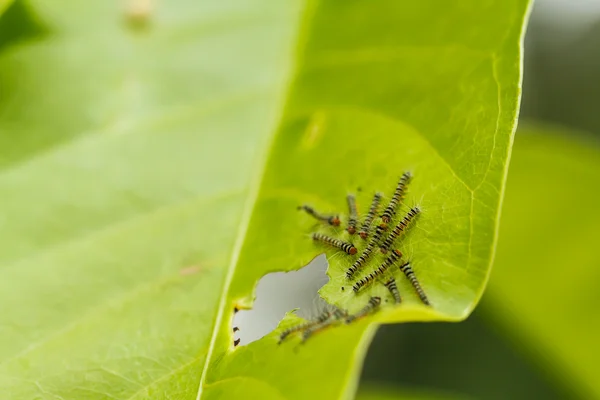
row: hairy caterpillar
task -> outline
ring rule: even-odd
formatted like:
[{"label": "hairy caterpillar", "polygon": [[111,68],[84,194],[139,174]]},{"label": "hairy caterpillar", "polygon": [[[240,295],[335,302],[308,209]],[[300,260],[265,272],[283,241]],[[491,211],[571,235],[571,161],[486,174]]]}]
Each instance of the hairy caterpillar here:
[{"label": "hairy caterpillar", "polygon": [[340,218],[336,215],[327,215],[318,213],[315,209],[307,205],[298,206],[298,210],[303,210],[316,219],[322,222],[328,223],[329,225],[336,226],[340,226]]},{"label": "hairy caterpillar", "polygon": [[380,249],[382,253],[386,253],[398,236],[409,227],[410,224],[416,216],[420,213],[420,209],[417,207],[413,207],[415,208],[410,209],[403,219],[399,222],[386,239],[381,246]]},{"label": "hairy caterpillar", "polygon": [[358,292],[361,288],[372,282],[379,276],[383,275],[387,269],[388,269],[397,261],[402,257],[402,253],[398,250],[394,250],[390,255],[377,269],[354,284],[353,288],[354,292]]},{"label": "hairy caterpillar", "polygon": [[332,312],[328,310],[324,310],[318,317],[313,320],[293,326],[283,331],[280,335],[278,344],[280,344],[286,337],[295,332],[307,329],[313,326],[321,323],[327,320],[332,316]]},{"label": "hairy caterpillar", "polygon": [[385,210],[381,216],[383,222],[387,224],[391,221],[396,213],[397,208],[400,203],[404,197],[408,183],[409,183],[413,175],[409,172],[405,172],[401,177],[398,183],[394,193],[387,208]]},{"label": "hairy caterpillar", "polygon": [[339,249],[350,255],[353,255],[357,253],[357,250],[352,243],[350,243],[318,233],[313,233],[312,236],[313,240],[322,242]]},{"label": "hairy caterpillar", "polygon": [[397,286],[396,281],[394,277],[391,277],[389,280],[384,283],[384,286],[386,286],[394,298],[397,304],[401,303],[401,298],[400,293]]},{"label": "hairy caterpillar", "polygon": [[399,268],[406,276],[409,280],[421,300],[424,304],[429,306],[430,303],[424,291],[420,285],[412,268],[409,262],[404,262]]},{"label": "hairy caterpillar", "polygon": [[352,322],[357,319],[361,318],[369,314],[375,310],[380,304],[381,302],[381,298],[379,297],[371,297],[369,300],[368,304],[361,310],[357,313],[349,316],[346,319],[346,323],[348,324]]},{"label": "hairy caterpillar", "polygon": [[321,331],[329,326],[345,317],[346,317],[347,313],[345,311],[338,308],[334,308],[336,309],[331,314],[329,318],[319,323],[313,325],[304,329],[302,337],[303,342],[307,340],[311,336],[315,333]]},{"label": "hairy caterpillar", "polygon": [[371,225],[376,214],[382,197],[381,193],[377,192],[374,196],[369,210],[367,215],[360,229],[359,234],[361,238],[366,239],[368,236]]},{"label": "hairy caterpillar", "polygon": [[382,236],[385,231],[385,226],[379,225],[376,229],[375,233],[373,237],[363,252],[356,260],[350,268],[346,271],[346,275],[347,279],[351,279],[351,278],[365,263],[370,257],[374,249],[379,243]]},{"label": "hairy caterpillar", "polygon": [[356,204],[356,197],[352,194],[347,195],[347,200],[349,211],[349,217],[347,230],[351,235],[355,234],[358,215]]}]

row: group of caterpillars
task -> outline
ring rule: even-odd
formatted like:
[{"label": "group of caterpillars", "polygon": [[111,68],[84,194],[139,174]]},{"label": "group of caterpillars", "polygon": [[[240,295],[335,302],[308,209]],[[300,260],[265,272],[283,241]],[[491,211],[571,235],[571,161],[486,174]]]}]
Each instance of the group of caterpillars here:
[{"label": "group of caterpillars", "polygon": [[[393,248],[394,244],[413,223],[422,211],[418,206],[412,207],[388,233],[388,226],[393,220],[406,194],[413,175],[409,172],[405,172],[400,178],[393,195],[384,211],[378,215],[383,196],[380,192],[375,193],[367,214],[359,228],[359,217],[354,193],[347,195],[347,200],[349,212],[346,230],[351,236],[357,234],[363,240],[368,240],[366,247],[344,274],[348,280],[352,280],[355,275],[363,269],[377,248],[384,254],[390,254],[376,269],[354,282],[352,287],[355,294],[375,282],[381,282],[388,290],[396,303],[401,303],[402,299],[394,275],[388,272],[394,266],[398,266],[399,270],[405,275],[415,290],[420,299],[425,305],[430,306],[429,300],[416,277],[409,261],[402,261],[403,254],[397,249]],[[307,322],[290,327],[281,333],[279,343],[291,334],[301,332],[303,341],[315,333],[329,327],[343,322],[348,323],[372,313],[378,309],[381,303],[381,297],[374,296],[369,299],[365,307],[355,314],[350,315],[345,311],[331,305],[317,317]],[[354,244],[340,239],[316,232],[311,235],[314,241],[336,248],[351,256],[357,256],[358,250]],[[340,216],[321,214],[309,205],[303,205],[297,208],[303,210],[321,223],[338,228],[341,224]],[[376,217],[380,216],[380,224],[374,225]]]}]

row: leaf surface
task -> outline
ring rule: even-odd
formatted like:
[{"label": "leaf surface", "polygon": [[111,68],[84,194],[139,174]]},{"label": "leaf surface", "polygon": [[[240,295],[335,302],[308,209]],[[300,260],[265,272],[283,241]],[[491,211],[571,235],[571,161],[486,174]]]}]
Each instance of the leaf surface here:
[{"label": "leaf surface", "polygon": [[596,398],[600,396],[600,386],[598,382],[600,351],[597,344],[600,333],[600,319],[598,311],[600,288],[600,257],[594,249],[594,243],[600,236],[600,214],[597,209],[600,202],[600,148],[598,142],[590,138],[578,137],[577,133],[542,127],[532,127],[519,132],[511,167],[496,262],[486,303],[513,338],[526,345],[529,352],[538,358],[543,368],[556,375],[584,398]]},{"label": "leaf surface", "polygon": [[30,1],[30,8],[50,31],[42,40],[20,42],[0,54],[0,273],[0,394],[9,399],[193,399],[196,395],[225,274],[247,192],[257,149],[263,148],[277,118],[287,78],[301,10],[297,3],[225,1],[211,2],[185,1],[157,3],[144,30],[132,30],[118,1]]},{"label": "leaf surface", "polygon": [[[305,20],[306,38],[278,132],[273,143],[247,227],[231,265],[227,292],[211,345],[209,365],[202,377],[200,398],[216,398],[230,391],[258,390],[258,382],[287,398],[305,399],[317,395],[327,399],[353,395],[358,369],[375,328],[374,322],[461,320],[471,312],[485,287],[493,253],[499,209],[520,93],[520,46],[527,1],[486,3],[466,2],[410,4],[382,1],[373,3],[319,2]],[[301,345],[296,337],[277,347],[279,331],[232,352],[231,319],[233,307],[251,307],[256,279],[269,272],[298,269],[324,250],[313,243],[309,235],[316,225],[310,217],[296,211],[297,206],[307,202],[322,211],[344,213],[347,193],[363,188],[357,199],[364,214],[375,191],[383,191],[389,198],[401,173],[409,168],[414,173],[407,204],[419,204],[424,210],[416,225],[402,243],[401,250],[412,259],[415,271],[433,304],[432,308],[421,305],[406,280],[397,275],[404,302],[399,308],[384,302],[380,313],[356,323],[318,335]],[[389,300],[385,287],[378,285],[355,296],[343,274],[354,259],[327,249],[330,281],[320,292],[325,299],[353,313],[362,308],[373,294]],[[358,243],[340,230],[322,228],[324,232]],[[372,270],[384,259],[378,255],[365,270]],[[445,25],[450,20],[461,21],[460,27]],[[298,383],[319,382],[318,386]]]},{"label": "leaf surface", "polygon": [[[476,1],[415,3],[375,2],[287,2],[275,5],[269,1],[162,2],[142,13],[146,27],[133,29],[128,23],[132,11],[108,2],[31,0],[31,7],[50,32],[44,38],[16,45],[0,53],[0,210],[0,304],[9,305],[0,315],[0,391],[15,399],[46,398],[186,399],[199,398],[335,398],[354,394],[357,370],[376,326],[371,318],[318,336],[301,348],[292,342],[277,348],[275,334],[233,352],[230,319],[234,305],[250,306],[255,282],[267,272],[299,268],[320,252],[306,236],[313,223],[294,209],[306,201],[321,209],[342,210],[346,192],[362,186],[359,202],[362,211],[376,189],[389,194],[404,169],[414,170],[408,201],[421,204],[424,214],[403,245],[434,305],[432,310],[419,305],[405,281],[400,281],[406,304],[375,314],[378,322],[466,318],[482,293],[489,272],[499,208],[520,93],[520,46],[527,1],[516,0],[482,4]],[[327,299],[353,311],[363,306],[368,293],[357,297],[339,292],[345,261],[331,264],[331,283],[321,291]]]}]

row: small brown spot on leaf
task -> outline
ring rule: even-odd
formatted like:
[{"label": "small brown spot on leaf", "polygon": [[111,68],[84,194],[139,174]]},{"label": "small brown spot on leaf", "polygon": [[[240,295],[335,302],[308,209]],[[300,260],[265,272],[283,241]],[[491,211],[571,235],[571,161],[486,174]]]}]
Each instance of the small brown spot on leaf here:
[{"label": "small brown spot on leaf", "polygon": [[198,266],[191,266],[181,269],[179,272],[181,276],[187,276],[196,274],[200,272],[201,270],[202,269]]}]

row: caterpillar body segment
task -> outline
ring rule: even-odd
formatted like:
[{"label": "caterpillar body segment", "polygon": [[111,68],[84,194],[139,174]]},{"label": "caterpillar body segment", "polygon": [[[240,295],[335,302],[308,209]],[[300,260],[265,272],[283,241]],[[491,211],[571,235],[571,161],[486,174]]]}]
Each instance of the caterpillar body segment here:
[{"label": "caterpillar body segment", "polygon": [[383,223],[387,224],[392,220],[396,213],[398,206],[404,198],[408,184],[412,178],[412,174],[409,172],[405,172],[400,178],[394,193],[387,207],[381,216]]},{"label": "caterpillar body segment", "polygon": [[381,276],[394,264],[402,258],[402,253],[398,250],[394,250],[390,255],[377,269],[361,279],[354,284],[353,288],[354,292],[358,292],[362,288],[367,285],[373,282],[377,277]]},{"label": "caterpillar body segment", "polygon": [[399,266],[399,268],[406,276],[417,293],[420,299],[425,305],[430,306],[430,303],[425,293],[417,279],[417,278],[409,262],[406,262]]},{"label": "caterpillar body segment", "polygon": [[359,236],[364,239],[368,237],[371,225],[376,215],[382,198],[382,194],[378,191],[374,196],[368,212],[359,232]]},{"label": "caterpillar body segment", "polygon": [[354,274],[361,268],[363,267],[366,262],[370,257],[372,255],[373,251],[378,245],[385,231],[385,225],[378,225],[376,230],[371,240],[363,252],[355,261],[351,267],[346,271],[346,275],[347,279],[351,279]]},{"label": "caterpillar body segment", "polygon": [[298,210],[303,210],[316,219],[320,221],[328,224],[332,226],[340,226],[340,221],[339,216],[335,215],[329,215],[318,213],[315,209],[310,206],[306,205],[298,206]]},{"label": "caterpillar body segment", "polygon": [[389,280],[384,283],[384,285],[390,292],[394,298],[396,304],[402,303],[401,302],[401,298],[400,293],[397,286],[396,281],[394,277],[391,277]]},{"label": "caterpillar body segment", "polygon": [[313,240],[322,242],[339,249],[350,255],[356,255],[357,251],[356,247],[351,243],[350,243],[331,237],[316,232],[312,234]]},{"label": "caterpillar body segment", "polygon": [[352,235],[356,233],[356,228],[358,217],[358,215],[355,196],[352,194],[347,195],[347,200],[349,211],[349,216],[348,225],[347,229],[348,233]]},{"label": "caterpillar body segment", "polygon": [[344,318],[348,315],[344,310],[337,308],[330,314],[329,318],[311,326],[303,330],[302,338],[302,342],[306,341],[307,339],[315,333],[323,330]]},{"label": "caterpillar body segment", "polygon": [[374,247],[372,246],[367,246],[361,255],[357,258],[353,264],[346,272],[346,277],[347,279],[351,279],[354,274],[363,266],[370,257],[373,252]]},{"label": "caterpillar body segment", "polygon": [[377,308],[378,308],[381,302],[381,298],[379,297],[371,297],[369,300],[368,304],[361,310],[355,314],[351,315],[347,317],[345,322],[348,324],[352,322],[357,319],[361,318],[371,313]]},{"label": "caterpillar body segment", "polygon": [[321,323],[327,320],[332,316],[332,312],[328,310],[324,310],[318,317],[313,320],[293,326],[283,331],[280,335],[279,344],[288,336],[293,333],[307,329],[313,326]]},{"label": "caterpillar body segment", "polygon": [[380,247],[381,253],[386,253],[393,244],[400,234],[402,234],[409,226],[414,219],[418,216],[421,211],[419,207],[412,207],[409,211],[403,218],[394,228]]}]

